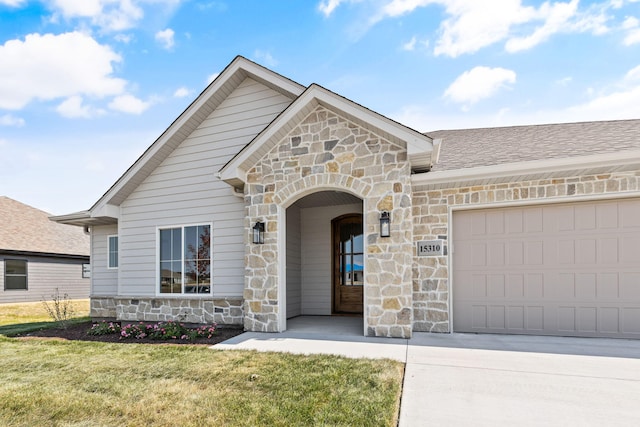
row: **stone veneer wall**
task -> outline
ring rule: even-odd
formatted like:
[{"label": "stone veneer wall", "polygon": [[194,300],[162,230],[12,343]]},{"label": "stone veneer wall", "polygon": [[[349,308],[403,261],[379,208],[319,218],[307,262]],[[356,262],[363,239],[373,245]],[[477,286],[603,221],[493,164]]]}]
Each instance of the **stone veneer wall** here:
[{"label": "stone veneer wall", "polygon": [[[538,180],[509,183],[429,190],[415,189],[413,195],[414,241],[440,239],[447,239],[449,229],[448,218],[449,207],[465,205],[488,205],[496,203],[551,199],[569,202],[577,196],[610,194],[640,190],[640,172],[634,171],[576,177]],[[414,257],[413,268],[413,305],[414,331],[449,332],[449,302],[450,292],[448,257],[444,255],[439,257]]]},{"label": "stone veneer wall", "polygon": [[[410,337],[412,332],[412,295],[411,286],[412,234],[410,166],[405,148],[390,142],[322,107],[317,107],[248,172],[245,188],[246,213],[245,228],[247,232],[245,288],[245,329],[253,331],[278,332],[278,286],[279,276],[278,229],[278,206],[284,208],[305,195],[324,190],[346,191],[363,199],[365,222],[365,287],[364,314],[369,336]],[[249,230],[257,219],[266,222],[265,245],[250,244]],[[379,211],[391,211],[391,238],[379,238]]]},{"label": "stone veneer wall", "polygon": [[184,299],[156,298],[92,297],[90,301],[90,314],[91,318],[114,319],[121,321],[163,321],[174,320],[198,324],[243,325],[243,302],[241,298],[211,299]]}]

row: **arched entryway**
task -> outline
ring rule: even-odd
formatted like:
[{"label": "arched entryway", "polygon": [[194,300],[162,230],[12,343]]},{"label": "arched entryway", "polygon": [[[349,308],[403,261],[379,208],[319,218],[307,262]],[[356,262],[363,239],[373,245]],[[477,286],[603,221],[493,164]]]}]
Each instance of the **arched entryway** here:
[{"label": "arched entryway", "polygon": [[[285,242],[284,273],[285,271],[284,290],[285,299],[281,330],[286,329],[286,319],[302,316],[329,316],[343,314],[362,316],[364,292],[364,251],[363,220],[363,200],[345,191],[322,190],[301,197],[284,210],[282,208],[284,227],[281,231]],[[340,244],[340,235],[336,236],[336,226],[339,234],[341,227],[344,239],[354,240],[359,249],[354,252],[353,242]],[[343,293],[336,286],[350,287]],[[352,239],[351,235],[354,230],[360,232]],[[344,274],[344,281],[340,282],[340,271]],[[342,297],[343,304],[336,300],[336,296]],[[341,268],[340,257],[344,258]],[[355,260],[359,267],[354,267]]]}]

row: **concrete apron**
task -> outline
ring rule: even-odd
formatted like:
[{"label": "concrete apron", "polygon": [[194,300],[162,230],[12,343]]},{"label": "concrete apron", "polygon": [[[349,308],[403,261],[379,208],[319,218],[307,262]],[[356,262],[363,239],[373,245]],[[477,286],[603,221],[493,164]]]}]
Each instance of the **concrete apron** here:
[{"label": "concrete apron", "polygon": [[640,425],[640,341],[628,340],[504,335],[446,334],[415,333],[412,339],[372,338],[362,336],[361,319],[305,316],[288,320],[288,330],[283,333],[245,333],[212,347],[219,350],[242,349],[309,354],[332,354],[358,358],[388,358],[406,363],[400,418],[400,427],[431,425],[563,425]]}]

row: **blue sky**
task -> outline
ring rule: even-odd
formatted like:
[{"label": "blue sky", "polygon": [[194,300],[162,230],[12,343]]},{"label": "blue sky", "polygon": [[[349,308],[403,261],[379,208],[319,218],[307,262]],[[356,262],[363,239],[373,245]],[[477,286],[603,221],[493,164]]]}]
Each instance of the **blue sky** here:
[{"label": "blue sky", "polygon": [[143,0],[0,0],[0,193],[57,215],[89,208],[236,55],[245,56],[306,86],[314,82],[420,131],[545,123],[640,118],[640,0],[560,1],[492,0],[281,0],[277,1]]}]

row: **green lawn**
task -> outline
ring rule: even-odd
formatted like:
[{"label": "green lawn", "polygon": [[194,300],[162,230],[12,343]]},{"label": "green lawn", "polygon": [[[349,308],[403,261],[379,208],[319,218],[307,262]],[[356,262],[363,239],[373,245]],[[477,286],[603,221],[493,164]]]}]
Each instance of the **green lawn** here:
[{"label": "green lawn", "polygon": [[387,360],[360,360],[321,355],[307,356],[241,351],[218,351],[202,346],[170,345],[115,344],[10,338],[0,337],[0,426],[54,426],[63,425],[86,426],[260,426],[290,426],[313,425],[350,426],[396,426],[404,364]]},{"label": "green lawn", "polygon": [[[10,336],[27,333],[36,330],[54,326],[56,325],[46,311],[42,302],[27,302],[29,303],[0,304],[0,335],[5,335]],[[88,320],[89,310],[89,299],[73,300],[70,303],[74,310],[74,314],[73,318],[79,321],[84,321]]]}]

